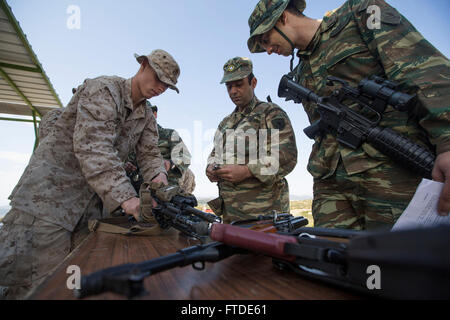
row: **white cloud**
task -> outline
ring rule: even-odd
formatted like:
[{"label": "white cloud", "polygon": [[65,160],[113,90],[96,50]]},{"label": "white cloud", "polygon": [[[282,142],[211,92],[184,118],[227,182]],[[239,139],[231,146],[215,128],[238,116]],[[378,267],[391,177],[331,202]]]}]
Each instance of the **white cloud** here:
[{"label": "white cloud", "polygon": [[0,206],[8,205],[9,203],[8,197],[20,178],[31,157],[31,153],[22,153],[0,150]]},{"label": "white cloud", "polygon": [[14,163],[17,164],[23,165],[23,164],[27,165],[31,156],[31,153],[21,153],[8,151],[4,151],[0,150],[0,160],[6,160]]}]

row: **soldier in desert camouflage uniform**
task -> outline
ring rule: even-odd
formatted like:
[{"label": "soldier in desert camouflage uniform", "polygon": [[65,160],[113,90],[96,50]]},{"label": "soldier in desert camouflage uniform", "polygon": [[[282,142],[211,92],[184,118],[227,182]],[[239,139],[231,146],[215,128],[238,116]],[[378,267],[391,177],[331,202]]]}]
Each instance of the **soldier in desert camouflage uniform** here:
[{"label": "soldier in desert camouflage uniform", "polygon": [[[236,57],[228,61],[224,66],[224,76],[221,83],[225,83],[230,97],[236,106],[235,110],[220,123],[216,135],[214,148],[209,158],[206,173],[211,182],[218,182],[219,198],[208,203],[217,215],[223,215],[224,222],[246,219],[263,214],[269,214],[273,211],[289,213],[289,192],[287,180],[283,178],[293,170],[297,162],[297,150],[294,132],[287,114],[276,104],[259,101],[254,93],[257,81],[252,72],[252,62],[247,58]],[[263,141],[265,132],[267,140]],[[220,165],[219,169],[213,166]]]},{"label": "soldier in desert camouflage uniform", "polygon": [[50,111],[45,114],[42,118],[39,125],[39,141],[42,141],[50,132],[53,128],[55,123],[62,113],[64,109],[63,108],[59,108]]},{"label": "soldier in desert camouflage uniform", "polygon": [[[418,94],[417,104],[410,113],[396,111],[389,105],[385,112],[380,126],[391,128],[421,145],[436,151],[437,156],[432,179],[445,183],[438,208],[442,215],[450,212],[450,65],[448,59],[423,38],[405,17],[383,0],[349,0],[339,8],[326,14],[323,20],[314,20],[303,15],[306,4],[304,0],[260,0],[249,19],[250,35],[248,46],[251,52],[265,52],[294,57],[294,48],[298,49],[299,64],[292,74],[297,82],[323,96],[330,95],[335,88],[327,85],[326,76],[336,76],[347,81],[354,87],[363,79],[373,75],[381,76],[400,84],[398,90],[410,94]],[[411,199],[421,178],[397,164],[366,143],[355,151],[338,143],[334,135],[327,134],[316,138],[307,168],[314,178],[314,191],[313,214],[316,226],[341,228],[368,229],[391,226],[399,217]],[[320,118],[313,103],[303,103],[304,108],[312,123]],[[373,8],[379,8],[381,15],[380,25],[376,26],[372,16]]]},{"label": "soldier in desert camouflage uniform", "polygon": [[103,205],[110,213],[121,207],[128,215],[139,215],[139,200],[135,191],[125,173],[123,164],[130,150],[136,149],[138,162],[146,182],[155,181],[167,184],[167,175],[157,144],[157,131],[155,119],[148,111],[144,100],[163,93],[168,87],[179,92],[175,86],[180,72],[178,63],[164,50],[155,50],[148,56],[135,56],[141,67],[133,78],[125,79],[116,76],[88,79],[79,87],[69,103],[46,136],[41,141],[23,175],[10,198],[12,208],[3,221],[4,225],[0,232],[0,287],[7,288],[7,299],[22,298],[44,278],[74,247],[80,240],[80,235],[87,232],[87,220],[101,217]]},{"label": "soldier in desert camouflage uniform", "polygon": [[[186,146],[176,130],[162,127],[157,123],[159,137],[158,144],[168,175],[168,183],[171,185],[179,185],[187,194],[192,194],[195,188],[195,177],[192,171],[188,168],[191,160],[191,156]],[[140,175],[135,157],[135,153],[134,152],[129,155],[129,158],[125,168],[133,180],[140,177]],[[157,119],[158,108],[147,102],[147,106],[150,107],[155,119]],[[142,181],[139,180],[133,183],[138,190]]]}]

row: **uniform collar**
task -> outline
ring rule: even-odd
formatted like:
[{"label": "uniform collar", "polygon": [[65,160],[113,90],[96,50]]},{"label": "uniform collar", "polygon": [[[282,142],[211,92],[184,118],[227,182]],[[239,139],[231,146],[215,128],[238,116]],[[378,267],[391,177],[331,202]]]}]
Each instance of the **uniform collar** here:
[{"label": "uniform collar", "polygon": [[132,120],[142,118],[144,118],[146,113],[146,101],[144,100],[137,106],[133,110],[133,103],[131,93],[131,82],[132,78],[125,80],[124,89],[123,100],[125,108],[129,111],[126,112],[130,115],[127,118],[127,120]]},{"label": "uniform collar", "polygon": [[312,54],[318,46],[322,38],[322,34],[327,31],[336,24],[337,20],[337,17],[335,13],[334,15],[334,11],[330,11],[325,14],[320,25],[311,41],[308,45],[306,49],[302,50],[298,50],[297,55],[299,57],[304,56],[308,56]]},{"label": "uniform collar", "polygon": [[256,105],[259,101],[257,97],[254,95],[252,99],[249,104],[242,109],[242,111],[239,111],[239,107],[236,107],[234,111],[234,113],[240,113],[243,115],[247,115],[254,109]]}]

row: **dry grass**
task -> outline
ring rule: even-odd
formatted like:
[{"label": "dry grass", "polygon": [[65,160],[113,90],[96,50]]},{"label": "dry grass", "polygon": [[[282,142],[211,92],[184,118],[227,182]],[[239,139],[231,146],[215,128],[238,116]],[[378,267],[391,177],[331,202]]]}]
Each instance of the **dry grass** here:
[{"label": "dry grass", "polygon": [[[308,219],[309,223],[306,227],[313,227],[313,219],[311,211],[312,211],[312,199],[308,200],[296,201],[290,201],[290,213],[295,216],[302,216]],[[200,210],[206,211],[210,207],[206,204],[204,204],[199,206],[196,208]]]},{"label": "dry grass", "polygon": [[294,201],[290,201],[290,213],[295,216],[302,216],[308,219],[309,223],[306,227],[313,227],[312,206],[312,200],[310,199],[311,200]]}]

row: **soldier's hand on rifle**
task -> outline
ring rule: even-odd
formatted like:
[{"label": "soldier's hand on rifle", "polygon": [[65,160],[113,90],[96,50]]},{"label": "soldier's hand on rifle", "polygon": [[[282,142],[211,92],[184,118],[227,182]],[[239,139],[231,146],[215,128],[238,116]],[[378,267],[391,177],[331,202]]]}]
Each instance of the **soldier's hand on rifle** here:
[{"label": "soldier's hand on rifle", "polygon": [[137,167],[135,166],[130,162],[126,162],[124,166],[125,171],[128,173],[130,173],[137,170]]},{"label": "soldier's hand on rifle", "polygon": [[215,171],[216,175],[221,179],[234,183],[238,183],[248,178],[252,177],[252,175],[250,171],[246,165],[224,165],[219,169]]},{"label": "soldier's hand on rifle", "polygon": [[168,184],[167,176],[166,174],[161,172],[162,173],[159,173],[156,177],[151,180],[156,183],[162,182],[166,187]]},{"label": "soldier's hand on rifle", "polygon": [[[166,187],[168,184],[167,175],[163,173],[159,173],[156,177],[151,180],[156,183],[162,182]],[[157,206],[156,200],[152,199],[152,206],[155,207]]]},{"label": "soldier's hand on rifle", "polygon": [[129,215],[133,215],[136,220],[138,220],[139,216],[140,208],[140,199],[136,197],[134,197],[124,201],[121,205],[121,206],[124,212]]},{"label": "soldier's hand on rifle", "polygon": [[164,165],[167,172],[171,169],[172,163],[168,160],[164,160]]},{"label": "soldier's hand on rifle", "polygon": [[450,150],[437,156],[432,174],[433,180],[444,183],[444,187],[440,196],[438,204],[438,213],[442,216],[447,216],[450,211]]},{"label": "soldier's hand on rifle", "polygon": [[217,182],[219,181],[219,177],[216,174],[217,171],[215,170],[214,169],[215,164],[209,164],[206,170],[206,174],[208,178],[211,182]]}]

